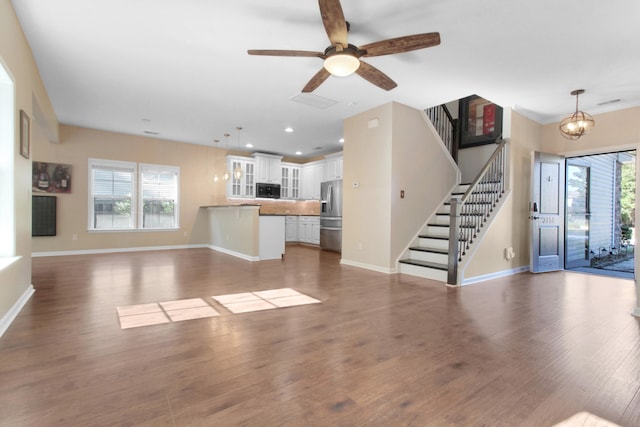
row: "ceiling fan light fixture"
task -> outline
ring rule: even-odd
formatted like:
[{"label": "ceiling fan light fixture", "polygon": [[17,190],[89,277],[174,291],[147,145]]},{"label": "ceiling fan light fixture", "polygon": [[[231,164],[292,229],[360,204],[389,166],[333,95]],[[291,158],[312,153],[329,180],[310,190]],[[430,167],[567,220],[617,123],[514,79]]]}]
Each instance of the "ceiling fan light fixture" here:
[{"label": "ceiling fan light fixture", "polygon": [[595,121],[592,116],[578,109],[578,96],[584,92],[583,88],[571,92],[571,95],[576,95],[576,111],[572,114],[566,117],[560,122],[559,129],[562,136],[570,140],[578,140],[581,136],[590,132],[595,127]]},{"label": "ceiling fan light fixture", "polygon": [[335,76],[342,77],[348,76],[354,73],[360,67],[360,60],[351,50],[345,50],[344,51],[330,55],[324,60],[324,68],[331,74]]}]

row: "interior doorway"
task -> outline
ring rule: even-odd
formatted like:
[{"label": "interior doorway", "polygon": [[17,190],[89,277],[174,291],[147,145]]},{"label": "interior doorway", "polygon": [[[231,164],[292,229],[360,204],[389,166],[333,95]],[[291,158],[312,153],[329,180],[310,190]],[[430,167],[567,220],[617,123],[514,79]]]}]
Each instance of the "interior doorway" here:
[{"label": "interior doorway", "polygon": [[635,182],[636,150],[618,152],[567,158],[565,168],[566,174],[565,187],[565,269],[630,278],[634,278],[635,223]]}]

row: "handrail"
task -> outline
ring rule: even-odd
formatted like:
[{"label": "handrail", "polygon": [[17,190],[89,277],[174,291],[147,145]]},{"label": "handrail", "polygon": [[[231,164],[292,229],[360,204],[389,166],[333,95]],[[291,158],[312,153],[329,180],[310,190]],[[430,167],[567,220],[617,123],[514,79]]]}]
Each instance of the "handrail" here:
[{"label": "handrail", "polygon": [[425,112],[434,126],[437,132],[441,138],[445,146],[455,160],[457,156],[457,121],[452,116],[445,104],[426,109]]},{"label": "handrail", "polygon": [[451,198],[450,205],[449,242],[448,261],[448,283],[454,285],[459,284],[458,265],[483,226],[491,215],[494,208],[504,193],[507,180],[508,140],[500,138],[496,140],[499,144],[477,176],[461,198]]},{"label": "handrail", "polygon": [[500,137],[496,139],[496,143],[500,143],[496,149],[488,160],[483,168],[471,184],[460,200],[463,203],[468,199],[470,195],[475,189],[479,183],[483,178],[487,172],[491,167],[495,159],[503,153],[503,149],[509,141]]}]

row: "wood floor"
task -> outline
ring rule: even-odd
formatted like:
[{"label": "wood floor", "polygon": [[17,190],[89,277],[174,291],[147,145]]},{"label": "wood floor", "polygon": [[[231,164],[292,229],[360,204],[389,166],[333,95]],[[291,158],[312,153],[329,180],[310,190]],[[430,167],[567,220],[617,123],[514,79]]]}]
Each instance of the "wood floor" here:
[{"label": "wood floor", "polygon": [[[40,258],[33,258],[33,282],[36,292],[0,341],[0,426],[238,426],[551,426],[583,410],[623,426],[640,426],[640,322],[630,315],[635,303],[633,281],[566,272],[533,275],[526,273],[452,290],[438,283],[408,276],[381,274],[339,264],[338,254],[300,246],[288,246],[284,261],[249,262],[204,249]],[[221,312],[221,316],[120,330],[116,306],[202,297]],[[213,303],[211,295],[289,287],[322,301],[317,304],[233,315]]]}]

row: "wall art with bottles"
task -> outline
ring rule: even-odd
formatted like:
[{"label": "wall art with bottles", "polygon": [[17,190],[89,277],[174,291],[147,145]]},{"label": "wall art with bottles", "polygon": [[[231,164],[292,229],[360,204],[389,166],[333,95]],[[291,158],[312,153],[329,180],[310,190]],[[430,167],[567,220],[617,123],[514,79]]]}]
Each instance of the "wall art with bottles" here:
[{"label": "wall art with bottles", "polygon": [[53,163],[39,162],[33,162],[32,169],[32,188],[33,192],[50,193],[71,193],[72,169],[71,165]]}]

